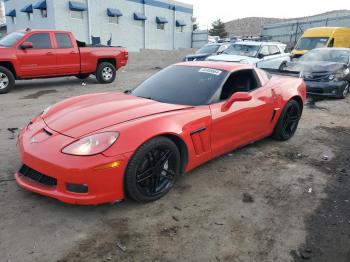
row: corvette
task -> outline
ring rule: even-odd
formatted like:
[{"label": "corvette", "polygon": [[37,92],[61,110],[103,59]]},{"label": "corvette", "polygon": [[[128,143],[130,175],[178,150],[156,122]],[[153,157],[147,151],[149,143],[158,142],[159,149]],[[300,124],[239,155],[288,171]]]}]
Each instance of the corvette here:
[{"label": "corvette", "polygon": [[18,184],[25,189],[72,204],[98,204],[123,200],[127,197],[139,202],[147,202],[156,200],[164,196],[174,185],[177,177],[212,159],[239,147],[270,136],[282,141],[290,139],[296,131],[306,98],[306,89],[302,78],[272,75],[249,65],[220,62],[199,61],[181,63],[170,66],[157,73],[129,92],[91,94],[67,99],[45,110],[20,131],[18,139],[19,152],[22,165],[15,177]]}]

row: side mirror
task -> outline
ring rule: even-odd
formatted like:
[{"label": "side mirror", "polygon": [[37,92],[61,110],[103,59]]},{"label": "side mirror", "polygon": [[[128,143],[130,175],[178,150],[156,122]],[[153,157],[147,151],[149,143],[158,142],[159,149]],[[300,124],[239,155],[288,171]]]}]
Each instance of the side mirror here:
[{"label": "side mirror", "polygon": [[238,102],[246,101],[250,101],[252,98],[251,94],[250,94],[247,92],[236,92],[223,104],[222,109],[223,113],[224,111],[228,111],[233,104],[233,103]]},{"label": "side mirror", "polygon": [[25,49],[23,50],[27,49],[31,49],[35,47],[34,46],[32,42],[25,42],[20,45],[21,49]]},{"label": "side mirror", "polygon": [[258,55],[259,60],[260,59],[264,58],[264,55],[260,53]]}]

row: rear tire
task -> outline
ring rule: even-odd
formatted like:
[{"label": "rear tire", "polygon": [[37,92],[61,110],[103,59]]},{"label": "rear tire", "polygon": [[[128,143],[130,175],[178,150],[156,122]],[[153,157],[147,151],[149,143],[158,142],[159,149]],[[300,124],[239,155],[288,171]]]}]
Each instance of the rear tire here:
[{"label": "rear tire", "polygon": [[124,179],[126,195],[130,198],[138,202],[144,203],[157,200],[167,194],[174,185],[177,177],[180,171],[180,153],[176,145],[169,139],[165,137],[157,137],[145,143],[138,149],[129,162],[126,170]]},{"label": "rear tire", "polygon": [[86,79],[91,75],[89,74],[85,73],[87,74],[82,74],[76,75],[77,78],[82,80]]},{"label": "rear tire", "polygon": [[99,64],[98,64],[96,72],[96,79],[97,79],[99,83],[106,84],[112,83],[115,80],[116,76],[116,69],[113,64],[112,64],[108,62],[103,62]]},{"label": "rear tire", "polygon": [[297,130],[298,125],[301,115],[301,109],[298,102],[294,100],[290,100],[286,105],[282,112],[278,121],[275,127],[273,135],[272,135],[274,139],[281,141],[285,141],[290,139],[294,135],[296,130]]},{"label": "rear tire", "polygon": [[15,78],[12,72],[6,68],[0,66],[0,94],[4,94],[9,92],[15,85]]}]

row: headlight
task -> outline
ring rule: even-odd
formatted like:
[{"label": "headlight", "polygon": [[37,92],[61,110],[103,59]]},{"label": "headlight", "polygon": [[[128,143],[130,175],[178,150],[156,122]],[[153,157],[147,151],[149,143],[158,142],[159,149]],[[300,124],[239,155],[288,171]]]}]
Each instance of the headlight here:
[{"label": "headlight", "polygon": [[[330,75],[329,78],[331,80],[336,79],[334,80],[338,81],[344,80],[344,78],[350,73],[350,69],[348,68],[347,68],[343,70],[340,70],[334,74]],[[332,79],[331,78],[332,76]]]},{"label": "headlight", "polygon": [[81,139],[76,141],[62,149],[62,152],[66,154],[80,156],[88,156],[95,155],[101,153],[105,151],[113,145],[119,136],[119,132],[104,132],[106,133],[102,133],[96,134],[82,138]]}]

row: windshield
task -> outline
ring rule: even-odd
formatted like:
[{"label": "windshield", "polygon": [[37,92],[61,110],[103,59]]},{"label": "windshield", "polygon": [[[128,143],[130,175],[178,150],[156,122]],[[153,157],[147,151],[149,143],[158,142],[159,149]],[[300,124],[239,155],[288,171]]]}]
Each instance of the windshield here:
[{"label": "windshield", "polygon": [[20,38],[24,36],[24,33],[20,32],[13,32],[5,36],[1,39],[0,40],[0,46],[7,47],[12,47]]},{"label": "windshield", "polygon": [[327,43],[329,38],[327,37],[302,37],[297,44],[296,49],[299,50],[312,50],[312,49],[325,47]]},{"label": "windshield", "polygon": [[252,57],[256,57],[257,54],[260,48],[260,46],[258,45],[237,44],[233,44],[223,52],[224,54],[235,55],[245,56]]},{"label": "windshield", "polygon": [[326,62],[333,62],[349,64],[349,51],[343,50],[325,49],[321,49],[323,50],[312,50],[308,52],[300,58],[299,57],[299,61],[312,62],[317,62],[321,61]]},{"label": "windshield", "polygon": [[220,46],[221,45],[207,45],[199,49],[196,53],[199,54],[212,54],[217,52]]},{"label": "windshield", "polygon": [[165,103],[196,106],[201,105],[205,105],[209,103],[212,97],[221,85],[228,73],[225,71],[215,69],[187,66],[179,66],[175,65],[166,68],[151,77],[142,83],[132,91],[131,95],[150,99]]}]

